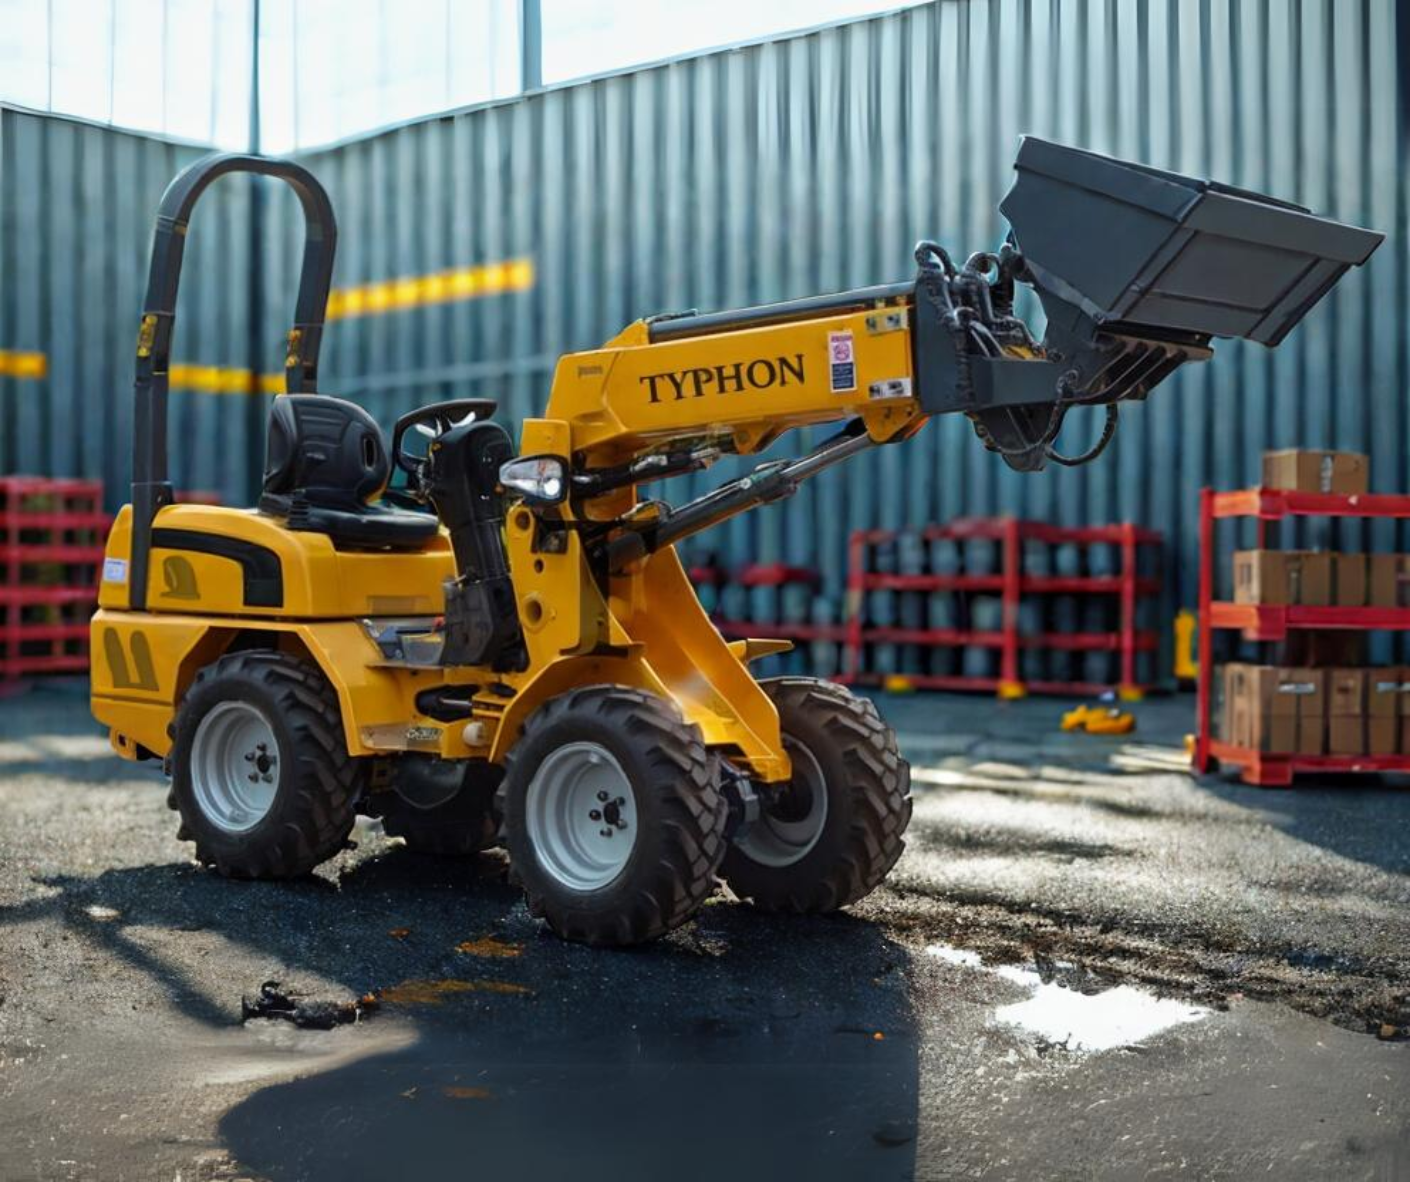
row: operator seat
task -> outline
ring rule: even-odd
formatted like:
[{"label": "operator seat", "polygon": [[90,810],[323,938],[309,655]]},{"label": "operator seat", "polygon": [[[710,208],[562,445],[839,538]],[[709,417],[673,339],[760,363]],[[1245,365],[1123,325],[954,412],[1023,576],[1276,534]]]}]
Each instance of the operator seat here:
[{"label": "operator seat", "polygon": [[263,489],[258,508],[261,513],[285,519],[287,529],[327,534],[337,549],[420,549],[438,532],[439,522],[432,514],[398,510],[370,502],[384,493],[391,467],[382,435],[375,421],[359,404],[316,393],[277,396],[270,410]]}]

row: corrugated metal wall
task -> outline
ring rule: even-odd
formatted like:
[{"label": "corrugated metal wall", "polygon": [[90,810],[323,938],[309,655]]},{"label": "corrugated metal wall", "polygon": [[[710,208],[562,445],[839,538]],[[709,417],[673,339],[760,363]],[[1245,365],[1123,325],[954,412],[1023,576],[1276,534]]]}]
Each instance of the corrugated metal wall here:
[{"label": "corrugated metal wall", "polygon": [[[134,347],[158,200],[171,177],[205,150],[76,121],[0,107],[0,351],[43,356],[47,375],[40,377],[0,373],[0,471],[101,477],[113,504],[125,500],[130,471]],[[250,304],[248,278],[250,184],[222,181],[197,211],[182,286],[175,355],[208,366],[246,366]],[[178,488],[246,495],[252,426],[262,429],[263,413],[247,396],[182,393],[173,394],[170,416],[173,472]]]},{"label": "corrugated metal wall", "polygon": [[[365,284],[509,259],[533,259],[533,288],[344,319],[329,327],[323,388],[363,399],[384,422],[415,402],[466,394],[497,395],[512,418],[541,408],[554,355],[599,343],[636,316],[667,309],[726,307],[908,277],[912,242],[932,236],[963,252],[996,244],[1004,229],[996,209],[1023,131],[1261,190],[1391,234],[1369,266],[1350,276],[1278,352],[1230,343],[1126,414],[1119,439],[1097,465],[1019,476],[981,449],[964,422],[935,422],[908,448],[886,449],[822,478],[793,502],[731,523],[720,534],[726,558],[816,564],[839,594],[847,529],[1003,511],[1067,523],[1132,519],[1163,529],[1176,545],[1172,587],[1181,603],[1193,602],[1197,489],[1254,482],[1262,448],[1329,445],[1369,451],[1377,490],[1410,489],[1406,371],[1405,157],[1400,133],[1394,0],[942,0],[889,16],[610,77],[419,123],[315,154],[307,160],[332,191],[342,227],[337,285]],[[127,360],[135,294],[157,193],[184,151],[130,137],[5,114],[0,349],[36,341],[53,356],[49,383],[3,387],[4,466],[39,455],[51,469],[125,473]],[[217,217],[197,218],[186,298],[202,305],[182,322],[182,356],[209,365],[242,365],[243,270],[239,252],[245,193],[232,191]],[[249,396],[187,394],[185,481],[248,497],[243,475]],[[291,200],[272,195],[263,368],[276,369],[296,259]],[[216,241],[198,265],[195,250],[214,222]],[[1097,424],[1072,424],[1069,451]],[[78,319],[76,338],[62,333],[70,303]]]}]

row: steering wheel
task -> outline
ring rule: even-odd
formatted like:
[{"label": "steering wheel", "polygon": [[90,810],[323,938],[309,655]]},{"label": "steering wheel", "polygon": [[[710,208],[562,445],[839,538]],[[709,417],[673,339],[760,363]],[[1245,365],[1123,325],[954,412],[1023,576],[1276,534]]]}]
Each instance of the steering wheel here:
[{"label": "steering wheel", "polygon": [[408,430],[413,429],[432,440],[469,419],[488,419],[494,412],[498,404],[492,399],[460,399],[425,405],[409,412],[396,421],[391,442],[393,462],[418,483],[425,474],[426,456],[408,452],[402,444]]}]

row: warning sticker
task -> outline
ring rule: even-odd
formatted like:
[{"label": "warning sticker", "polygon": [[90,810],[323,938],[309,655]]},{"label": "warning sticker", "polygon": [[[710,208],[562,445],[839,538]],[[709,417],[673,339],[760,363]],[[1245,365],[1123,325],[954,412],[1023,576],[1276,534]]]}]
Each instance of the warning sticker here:
[{"label": "warning sticker", "polygon": [[829,333],[830,386],[832,393],[843,393],[856,391],[856,370],[853,334],[849,331]]},{"label": "warning sticker", "polygon": [[115,558],[108,558],[104,561],[102,581],[113,583],[126,583],[128,576],[128,564],[126,560]]}]

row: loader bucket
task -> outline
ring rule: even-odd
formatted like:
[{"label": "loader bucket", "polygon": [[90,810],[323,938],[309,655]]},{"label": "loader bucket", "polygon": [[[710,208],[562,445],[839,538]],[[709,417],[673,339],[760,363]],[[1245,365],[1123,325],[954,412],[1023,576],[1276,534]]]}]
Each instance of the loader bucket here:
[{"label": "loader bucket", "polygon": [[1028,137],[1023,138],[1015,164],[1017,179],[1000,206],[1051,318],[1053,297],[1077,309],[1108,332],[1141,336],[1192,333],[1277,345],[1350,266],[1364,263],[1384,235],[1313,216],[1304,208],[1251,192]]}]

